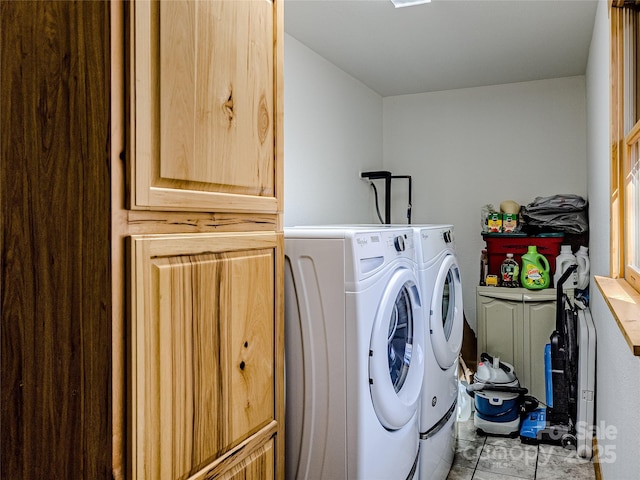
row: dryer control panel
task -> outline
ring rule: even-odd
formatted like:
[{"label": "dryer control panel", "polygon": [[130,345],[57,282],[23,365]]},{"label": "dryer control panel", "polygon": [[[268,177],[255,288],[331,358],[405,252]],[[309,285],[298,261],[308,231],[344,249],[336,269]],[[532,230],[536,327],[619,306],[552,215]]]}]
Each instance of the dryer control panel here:
[{"label": "dryer control panel", "polygon": [[398,230],[390,230],[358,232],[354,235],[354,260],[357,267],[360,279],[365,278],[382,268],[390,262],[403,257],[415,263],[415,252],[413,234],[410,229]]},{"label": "dryer control panel", "polygon": [[443,225],[435,227],[427,227],[420,229],[419,240],[420,244],[417,249],[418,255],[417,262],[421,264],[432,262],[443,250],[454,250],[455,248],[453,229],[453,225]]}]

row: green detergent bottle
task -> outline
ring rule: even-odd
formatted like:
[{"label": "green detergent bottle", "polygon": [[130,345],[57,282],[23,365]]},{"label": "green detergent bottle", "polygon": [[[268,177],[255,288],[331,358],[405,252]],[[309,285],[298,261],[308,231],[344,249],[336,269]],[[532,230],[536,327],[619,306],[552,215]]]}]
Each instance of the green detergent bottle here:
[{"label": "green detergent bottle", "polygon": [[550,269],[548,261],[542,254],[538,253],[536,246],[528,246],[528,250],[526,254],[522,255],[521,284],[525,288],[534,290],[547,288],[550,283]]}]

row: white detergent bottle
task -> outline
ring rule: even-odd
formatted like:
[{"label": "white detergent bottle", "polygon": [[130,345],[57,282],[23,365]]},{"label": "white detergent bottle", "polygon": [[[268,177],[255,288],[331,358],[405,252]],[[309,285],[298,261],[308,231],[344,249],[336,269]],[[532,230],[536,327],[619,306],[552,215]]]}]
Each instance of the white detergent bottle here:
[{"label": "white detergent bottle", "polygon": [[[553,277],[554,285],[557,289],[558,285],[558,282],[563,274],[572,265],[578,264],[576,256],[573,255],[570,245],[561,245],[560,254],[556,257],[555,272]],[[578,280],[577,269],[563,284],[563,289],[577,288]]]},{"label": "white detergent bottle", "polygon": [[578,267],[577,270],[577,288],[582,290],[587,288],[589,284],[590,264],[588,253],[588,247],[580,246],[579,250],[576,253],[576,258]]}]

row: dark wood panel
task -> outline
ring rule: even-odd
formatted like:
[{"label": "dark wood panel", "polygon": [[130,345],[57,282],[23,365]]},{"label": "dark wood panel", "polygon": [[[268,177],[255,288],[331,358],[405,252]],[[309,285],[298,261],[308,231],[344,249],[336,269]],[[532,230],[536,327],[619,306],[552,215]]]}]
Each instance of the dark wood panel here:
[{"label": "dark wood panel", "polygon": [[10,479],[111,478],[111,315],[109,119],[109,2],[1,1],[1,131],[0,198],[2,212],[1,309],[1,413],[2,431],[0,477]]}]

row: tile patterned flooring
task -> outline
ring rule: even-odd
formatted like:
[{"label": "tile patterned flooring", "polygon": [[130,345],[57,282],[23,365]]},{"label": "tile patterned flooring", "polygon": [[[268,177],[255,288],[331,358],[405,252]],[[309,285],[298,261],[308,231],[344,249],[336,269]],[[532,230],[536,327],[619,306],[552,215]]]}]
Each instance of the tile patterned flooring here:
[{"label": "tile patterned flooring", "polygon": [[529,445],[521,443],[519,438],[508,438],[480,435],[476,431],[472,420],[457,423],[457,442],[453,465],[446,480],[516,480],[520,479],[543,480],[570,478],[585,480],[596,480],[593,462],[576,457],[574,450],[568,450],[558,446],[546,445]]}]

